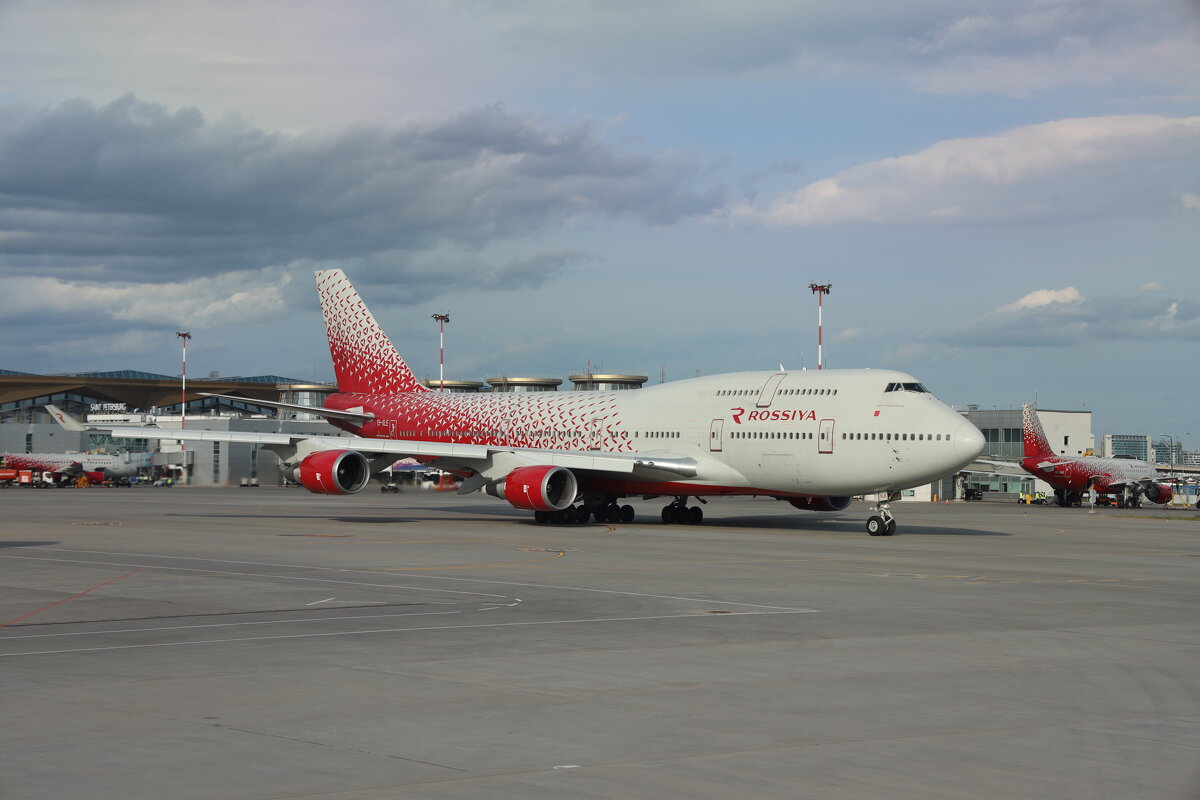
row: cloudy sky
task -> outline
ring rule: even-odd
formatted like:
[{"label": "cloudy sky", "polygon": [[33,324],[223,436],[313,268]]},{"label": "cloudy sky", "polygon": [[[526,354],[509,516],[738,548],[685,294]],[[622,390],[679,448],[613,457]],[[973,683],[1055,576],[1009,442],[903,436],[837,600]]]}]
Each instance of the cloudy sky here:
[{"label": "cloudy sky", "polygon": [[1043,408],[1092,409],[1096,433],[1170,433],[1199,448],[1200,344],[1200,4],[1192,0],[749,0],[731,2],[290,0],[187,3],[0,0],[0,368],[44,373],[117,369],[178,373],[178,328],[192,331],[188,374],[332,376],[311,277],[315,268],[342,266],[419,375],[437,375],[437,324],[429,315],[447,312],[447,376],[480,379],[505,373],[563,375],[592,367],[677,379],[732,370],[816,367],[816,305],[809,283],[833,283],[825,308],[827,365],[907,369],[950,404],[1009,407],[1034,398]]}]

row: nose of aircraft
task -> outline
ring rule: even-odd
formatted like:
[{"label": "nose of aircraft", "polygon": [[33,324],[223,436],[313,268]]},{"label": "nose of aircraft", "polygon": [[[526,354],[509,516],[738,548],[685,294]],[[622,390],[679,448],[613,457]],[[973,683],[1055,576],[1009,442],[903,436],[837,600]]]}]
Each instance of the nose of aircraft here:
[{"label": "nose of aircraft", "polygon": [[970,421],[963,421],[954,434],[954,451],[964,465],[968,464],[976,458],[984,450],[985,441],[981,432]]}]

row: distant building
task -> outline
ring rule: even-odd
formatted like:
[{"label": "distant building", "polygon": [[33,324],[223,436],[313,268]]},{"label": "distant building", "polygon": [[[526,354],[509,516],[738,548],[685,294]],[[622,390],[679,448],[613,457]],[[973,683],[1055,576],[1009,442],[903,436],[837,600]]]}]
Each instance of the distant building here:
[{"label": "distant building", "polygon": [[1179,464],[1183,463],[1183,456],[1182,443],[1178,441],[1162,440],[1153,443],[1153,460],[1158,463],[1170,464],[1172,463]]},{"label": "distant building", "polygon": [[574,385],[573,390],[578,391],[608,391],[638,389],[648,380],[648,376],[639,374],[599,373],[582,373],[567,376]]},{"label": "distant building", "polygon": [[[180,414],[182,401],[180,377],[129,370],[43,375],[0,370],[0,422],[34,423],[51,421],[43,406],[49,402],[80,418],[101,409],[107,411],[154,412],[161,414]],[[317,402],[300,402],[305,405],[320,405],[325,396],[336,390],[333,385],[272,375],[248,377],[212,378],[189,378],[187,385],[187,416],[229,412],[275,415],[274,408],[256,405],[255,400],[297,402],[297,398],[313,399]],[[200,396],[206,394],[234,395],[246,399],[236,400]]]},{"label": "distant building", "polygon": [[1103,439],[1103,445],[1102,456],[1107,457],[1130,457],[1149,462],[1156,459],[1155,449],[1150,436],[1133,434],[1104,434]]},{"label": "distant building", "polygon": [[562,382],[562,378],[538,377],[516,377],[502,376],[498,377],[488,378],[488,382],[491,386],[493,392],[536,392],[557,391]]},{"label": "distant building", "polygon": [[420,382],[428,388],[435,390],[439,390],[444,387],[444,390],[449,393],[478,393],[486,390],[485,384],[479,381],[465,380],[455,380],[447,379],[443,381],[436,378],[426,378]]}]

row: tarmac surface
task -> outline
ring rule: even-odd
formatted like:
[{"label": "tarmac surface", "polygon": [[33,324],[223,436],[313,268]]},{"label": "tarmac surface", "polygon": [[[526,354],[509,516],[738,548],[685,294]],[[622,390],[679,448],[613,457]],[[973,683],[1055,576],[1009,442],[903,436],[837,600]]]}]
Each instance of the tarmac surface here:
[{"label": "tarmac surface", "polygon": [[713,500],[703,526],[660,524],[661,501],[635,502],[640,518],[629,525],[542,526],[497,499],[422,491],[323,498],[297,489],[0,489],[0,678],[4,690],[0,798],[373,800],[384,798],[721,798],[921,798],[1197,798],[1200,794],[1200,527],[1195,511],[1062,509],[1002,503],[896,503],[900,534],[890,539],[865,535],[866,503],[836,515],[808,513],[765,498]]}]

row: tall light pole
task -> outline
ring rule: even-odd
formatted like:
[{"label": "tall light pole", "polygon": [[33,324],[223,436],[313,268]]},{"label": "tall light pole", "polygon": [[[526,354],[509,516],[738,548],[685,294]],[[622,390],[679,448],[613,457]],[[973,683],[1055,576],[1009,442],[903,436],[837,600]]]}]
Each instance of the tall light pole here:
[{"label": "tall light pole", "polygon": [[809,287],[818,297],[818,370],[823,370],[823,297],[830,292],[832,283],[820,284],[812,283]]},{"label": "tall light pole", "polygon": [[182,340],[182,371],[181,376],[182,380],[181,389],[181,429],[186,428],[186,359],[187,343],[191,336],[190,332],[182,331],[177,331],[176,336]]},{"label": "tall light pole", "polygon": [[[1170,468],[1173,475],[1175,471],[1175,465],[1176,445],[1179,440],[1176,436],[1164,433],[1160,433],[1159,436],[1168,439],[1170,443]],[[1186,435],[1190,436],[1190,432]]]},{"label": "tall light pole", "polygon": [[431,317],[439,322],[439,380],[440,386],[439,391],[444,392],[444,325],[450,321],[449,313],[444,314],[433,314]]}]

